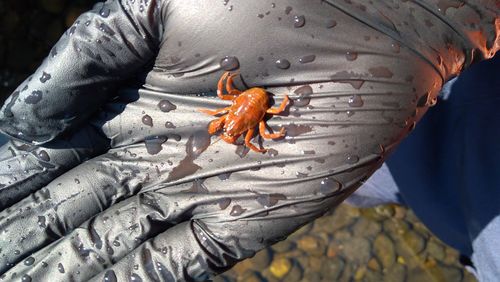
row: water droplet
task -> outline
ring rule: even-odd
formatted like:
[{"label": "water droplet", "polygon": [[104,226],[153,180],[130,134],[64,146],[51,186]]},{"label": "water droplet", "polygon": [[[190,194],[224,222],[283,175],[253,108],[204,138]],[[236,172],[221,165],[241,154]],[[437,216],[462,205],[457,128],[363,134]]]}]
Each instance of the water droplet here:
[{"label": "water droplet", "polygon": [[44,83],[50,79],[51,79],[51,75],[50,74],[45,72],[46,71],[43,71],[42,76],[40,78],[40,82]]},{"label": "water droplet", "polygon": [[207,131],[203,130],[198,130],[190,137],[186,145],[186,150],[188,154],[194,157],[198,157],[201,153],[207,149],[210,144],[210,136]]},{"label": "water droplet", "polygon": [[288,60],[284,59],[278,59],[275,63],[278,68],[283,69],[288,69],[290,66],[290,62]]},{"label": "water droplet", "polygon": [[303,56],[299,58],[299,62],[303,64],[309,63],[314,61],[316,57],[315,55],[306,55],[304,56]]},{"label": "water droplet", "polygon": [[153,127],[153,121],[151,117],[152,116],[146,115],[145,114],[142,118],[142,123],[148,126]]},{"label": "water droplet", "polygon": [[18,250],[14,250],[13,254],[14,252],[14,255],[19,255],[20,253],[20,251]]},{"label": "water droplet", "polygon": [[119,241],[118,240],[114,240],[113,242],[113,246],[118,247],[121,245]]},{"label": "water droplet", "polygon": [[285,200],[286,198],[286,196],[282,194],[266,194],[264,195],[259,195],[256,200],[259,204],[267,208],[270,207],[271,207],[277,204],[279,200]]},{"label": "water droplet", "polygon": [[223,181],[225,181],[229,179],[231,174],[230,172],[226,173],[223,173],[218,175],[218,178]]},{"label": "water droplet", "polygon": [[340,182],[330,177],[329,177],[322,179],[320,186],[320,193],[326,195],[336,192],[340,190],[341,186]]},{"label": "water droplet", "polygon": [[163,112],[168,112],[176,109],[177,108],[176,105],[172,104],[170,101],[166,100],[161,100],[158,104],[158,108]]},{"label": "water droplet", "polygon": [[294,9],[292,7],[288,6],[285,8],[285,14],[287,15],[291,14],[289,13]]},{"label": "water droplet", "polygon": [[362,107],[364,103],[360,95],[351,95],[353,96],[349,97],[348,103],[350,107]]},{"label": "water droplet", "polygon": [[172,129],[177,127],[171,122],[168,121],[165,123],[165,127],[168,128],[172,128]]},{"label": "water droplet", "polygon": [[35,258],[31,257],[29,257],[24,260],[24,264],[27,266],[29,266],[33,265],[34,261],[35,263]]},{"label": "water droplet", "polygon": [[331,29],[329,28],[334,28],[337,24],[337,22],[335,20],[331,19],[327,21],[325,27]]},{"label": "water droplet", "polygon": [[115,272],[112,270],[107,270],[104,276],[104,281],[107,282],[117,282],[117,278]]},{"label": "water droplet", "polygon": [[220,61],[220,65],[223,70],[229,71],[237,69],[240,65],[238,60],[236,57],[232,56],[226,56]]},{"label": "water droplet", "polygon": [[46,151],[44,150],[40,150],[42,151],[38,152],[38,156],[41,160],[46,162],[50,161],[50,157]]},{"label": "water droplet", "polygon": [[346,162],[349,164],[354,164],[358,162],[359,161],[359,157],[356,155],[348,155],[346,159]]},{"label": "water droplet", "polygon": [[76,26],[72,26],[69,30],[69,34],[70,36],[73,35],[76,29]]},{"label": "water droplet", "polygon": [[234,205],[231,211],[230,210],[230,215],[233,216],[238,216],[244,213],[247,209],[242,208],[240,205]]},{"label": "water droplet", "polygon": [[133,272],[130,276],[130,281],[133,282],[140,282],[144,281],[140,278],[140,276],[134,273]]},{"label": "water droplet", "polygon": [[76,178],[75,177],[74,181],[76,184],[80,184],[80,180]]},{"label": "water droplet", "polygon": [[448,9],[451,7],[456,9],[461,7],[465,4],[464,1],[448,0],[439,0],[437,4],[438,8],[438,11],[442,13],[443,15],[446,14],[447,9]]},{"label": "water droplet", "polygon": [[308,174],[300,172],[297,171],[296,174],[297,177],[300,178],[304,178],[308,176]]},{"label": "water droplet", "polygon": [[278,151],[276,149],[272,149],[272,147],[270,150],[269,148],[267,152],[269,156],[274,157],[278,155]]},{"label": "water droplet", "polygon": [[302,14],[301,16],[294,16],[294,27],[297,28],[303,27],[305,24],[305,18]]},{"label": "water droplet", "polygon": [[65,273],[65,271],[64,267],[62,263],[59,263],[58,266],[58,271],[61,273]]},{"label": "water droplet", "polygon": [[24,274],[22,277],[21,281],[26,282],[31,282],[32,280],[31,276],[27,275],[29,274]]},{"label": "water droplet", "polygon": [[294,93],[299,95],[299,97],[293,100],[293,105],[297,107],[302,107],[307,106],[310,102],[311,98],[309,97],[313,92],[313,91],[312,87],[308,85],[305,85],[298,88],[294,91]]},{"label": "water droplet", "polygon": [[386,67],[381,66],[379,67],[375,67],[369,68],[369,72],[375,77],[390,78],[394,77],[393,76],[393,73]]},{"label": "water droplet", "polygon": [[101,23],[99,26],[99,30],[100,30],[111,36],[114,36],[115,34],[115,33],[109,26],[104,23]]},{"label": "water droplet", "polygon": [[100,11],[99,13],[101,17],[105,18],[109,16],[110,12],[110,9],[105,7],[104,3],[103,6]]},{"label": "water droplet", "polygon": [[218,204],[220,209],[223,210],[227,208],[230,204],[231,203],[231,199],[229,198],[223,198],[219,200],[218,199]]},{"label": "water droplet", "polygon": [[357,59],[358,55],[358,53],[353,51],[347,51],[345,55],[347,60],[349,61],[353,61]]},{"label": "water droplet", "polygon": [[349,117],[353,116],[355,113],[356,112],[352,111],[348,110],[347,112],[346,110],[346,115]]},{"label": "water droplet", "polygon": [[306,155],[307,154],[315,154],[316,153],[315,150],[302,150],[302,154]]},{"label": "water droplet", "polygon": [[400,44],[397,42],[395,41],[391,43],[392,52],[397,53],[401,52],[400,51]]},{"label": "water droplet", "polygon": [[25,98],[25,103],[28,104],[35,104],[42,100],[42,91],[36,90],[37,91],[33,91],[29,96]]},{"label": "water droplet", "polygon": [[271,7],[274,8],[276,7],[276,4],[275,3],[271,3]]},{"label": "water droplet", "polygon": [[264,14],[259,14],[256,16],[262,19],[264,16]]}]

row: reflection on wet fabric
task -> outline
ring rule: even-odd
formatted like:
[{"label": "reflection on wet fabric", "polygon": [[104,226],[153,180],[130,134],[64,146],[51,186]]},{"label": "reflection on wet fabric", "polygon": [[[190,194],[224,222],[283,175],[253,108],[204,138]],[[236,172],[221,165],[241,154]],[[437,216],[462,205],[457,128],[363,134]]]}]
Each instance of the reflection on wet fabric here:
[{"label": "reflection on wet fabric", "polygon": [[[11,145],[0,148],[3,164],[18,162],[32,181],[27,189],[24,185],[26,178],[19,178],[3,166],[0,197],[13,199],[7,190],[20,190],[16,199],[7,201],[0,215],[0,279],[46,280],[151,281],[206,280],[266,246],[281,240],[301,226],[317,218],[341,202],[381,165],[384,158],[413,128],[428,107],[433,105],[444,81],[469,64],[472,54],[490,58],[499,45],[490,44],[492,34],[483,42],[448,26],[447,8],[441,17],[431,11],[440,8],[418,2],[355,4],[327,1],[303,2],[281,0],[257,5],[242,1],[227,1],[219,5],[196,1],[121,1],[98,4],[92,12],[84,14],[67,32],[32,78],[23,83],[2,108],[1,130],[13,138],[35,143],[27,160],[18,160],[18,153],[9,154]],[[207,124],[215,118],[199,112],[198,108],[219,109],[231,104],[214,96],[217,82],[224,71],[239,72],[234,84],[242,90],[255,86],[265,87],[274,105],[279,105],[287,94],[291,100],[285,111],[266,120],[271,131],[286,128],[286,136],[275,140],[256,138],[251,142],[270,149],[265,155],[252,152],[239,140],[236,145],[219,142],[207,133]],[[67,148],[81,148],[73,143],[61,145],[59,140],[74,140],[83,130],[98,141],[91,141],[96,150],[79,150],[74,156]],[[118,89],[123,79],[136,76],[145,77],[144,89]],[[485,8],[477,24],[492,23],[492,12]],[[469,15],[475,13],[471,6],[453,7]],[[42,168],[40,164],[57,166],[57,174]],[[421,30],[428,20],[435,30],[431,32]],[[68,61],[76,63],[64,69]],[[436,32],[447,36],[437,38]]]}]

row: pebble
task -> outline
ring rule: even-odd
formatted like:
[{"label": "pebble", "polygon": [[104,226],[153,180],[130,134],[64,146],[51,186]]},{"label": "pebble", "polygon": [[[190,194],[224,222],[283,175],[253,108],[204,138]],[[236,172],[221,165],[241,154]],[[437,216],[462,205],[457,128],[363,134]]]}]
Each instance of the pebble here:
[{"label": "pebble", "polygon": [[306,235],[302,237],[297,241],[297,243],[298,247],[311,255],[317,256],[322,255],[325,253],[325,246],[326,248],[324,241],[319,238],[315,236],[310,235]]},{"label": "pebble", "polygon": [[411,250],[412,250],[417,254],[418,254],[423,251],[425,247],[425,243],[424,238],[414,231],[410,231],[406,233],[405,233],[402,238]]},{"label": "pebble", "polygon": [[394,245],[391,239],[387,235],[383,234],[379,234],[374,241],[374,252],[376,256],[381,263],[384,269],[389,269],[394,263],[396,259],[396,255]]},{"label": "pebble", "polygon": [[323,280],[324,281],[337,281],[343,271],[345,266],[345,262],[342,259],[338,258],[333,258],[331,259],[325,260],[325,261],[322,265],[321,272]]},{"label": "pebble", "polygon": [[368,263],[371,256],[371,245],[367,238],[361,237],[353,237],[348,240],[342,242],[343,247],[342,251],[345,256],[351,261],[359,265]]},{"label": "pebble", "polygon": [[354,236],[357,236],[369,238],[374,237],[381,231],[382,227],[380,224],[375,221],[362,217],[360,217],[352,227],[352,229]]},{"label": "pebble", "polygon": [[274,260],[273,260],[269,268],[272,274],[277,278],[282,278],[289,273],[292,267],[292,264],[290,260],[286,258],[278,258]]}]

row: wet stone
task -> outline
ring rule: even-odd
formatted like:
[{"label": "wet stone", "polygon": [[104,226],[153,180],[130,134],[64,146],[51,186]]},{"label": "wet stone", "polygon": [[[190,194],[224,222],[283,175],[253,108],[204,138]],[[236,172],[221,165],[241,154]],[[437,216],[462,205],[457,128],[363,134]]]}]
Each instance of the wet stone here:
[{"label": "wet stone", "polygon": [[348,240],[342,240],[343,249],[342,250],[343,254],[352,261],[358,264],[363,264],[363,265],[367,263],[371,257],[371,247],[370,243],[366,238],[360,237],[353,237]]},{"label": "wet stone", "polygon": [[232,56],[226,56],[220,61],[220,65],[223,70],[229,71],[234,70],[239,68],[240,64],[239,65],[239,61],[236,57]]},{"label": "wet stone", "polygon": [[335,257],[336,258],[329,259],[324,261],[321,268],[321,272],[323,280],[321,281],[338,281],[344,269],[345,265],[345,263],[342,259]]},{"label": "wet stone", "polygon": [[283,253],[291,250],[295,248],[296,245],[295,244],[292,240],[284,240],[280,242],[276,244],[275,244],[271,247],[273,251],[277,252],[278,253]]},{"label": "wet stone", "polygon": [[396,259],[395,247],[391,239],[384,234],[379,234],[375,239],[373,243],[373,250],[376,256],[381,263],[384,269],[388,269],[395,263]]},{"label": "wet stone", "polygon": [[356,236],[368,238],[373,238],[380,232],[382,228],[381,224],[373,220],[368,219],[364,217],[360,217],[352,227],[352,229],[354,236]]},{"label": "wet stone", "polygon": [[315,236],[309,235],[305,235],[300,238],[297,242],[298,247],[306,252],[311,255],[319,256],[325,253],[326,248],[326,244],[325,243],[322,239]]},{"label": "wet stone", "polygon": [[275,62],[276,66],[277,67],[281,69],[288,69],[290,66],[290,62],[288,60],[284,59],[280,59]]},{"label": "wet stone", "polygon": [[403,239],[407,246],[411,249],[417,254],[424,250],[425,246],[425,242],[423,237],[416,232],[414,231],[410,231],[403,234]]},{"label": "wet stone", "polygon": [[269,269],[272,274],[277,278],[280,279],[284,277],[289,273],[292,267],[292,263],[289,259],[285,258],[278,258],[273,260],[271,264]]},{"label": "wet stone", "polygon": [[425,251],[431,256],[438,260],[444,260],[446,255],[445,252],[445,248],[437,242],[434,240],[429,240],[427,243],[427,245]]}]

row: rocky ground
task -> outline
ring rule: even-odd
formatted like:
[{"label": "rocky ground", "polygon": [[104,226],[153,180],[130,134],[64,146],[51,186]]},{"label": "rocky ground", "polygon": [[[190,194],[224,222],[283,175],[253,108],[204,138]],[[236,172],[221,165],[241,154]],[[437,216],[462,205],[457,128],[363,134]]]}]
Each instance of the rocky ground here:
[{"label": "rocky ground", "polygon": [[[358,209],[342,204],[338,209],[299,230],[286,240],[260,252],[253,258],[242,262],[215,280],[220,281],[354,281],[475,281],[474,277],[461,266],[458,253],[445,245],[432,235],[418,220],[411,211],[399,206],[384,206],[367,209]],[[81,0],[2,0],[0,6],[0,101],[4,100],[22,80],[26,78],[41,62],[55,42],[80,13],[88,9],[97,1]]]},{"label": "rocky ground", "polygon": [[255,257],[242,262],[232,269],[218,277],[216,281],[290,281],[395,281],[475,281],[474,277],[463,268],[459,261],[459,254],[434,237],[409,209],[393,205],[362,209],[354,208],[344,204],[332,212],[299,230],[286,240],[258,253]]}]

